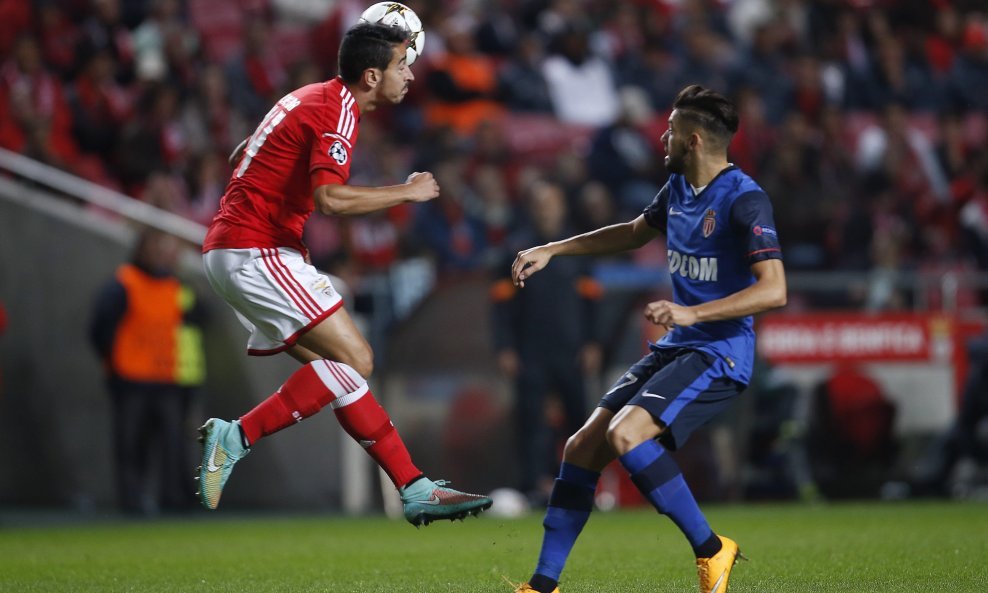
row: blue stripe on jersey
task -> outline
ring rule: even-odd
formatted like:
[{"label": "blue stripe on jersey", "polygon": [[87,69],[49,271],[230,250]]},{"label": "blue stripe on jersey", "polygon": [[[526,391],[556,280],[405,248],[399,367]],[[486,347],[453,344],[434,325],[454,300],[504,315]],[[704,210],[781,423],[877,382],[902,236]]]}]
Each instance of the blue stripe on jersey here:
[{"label": "blue stripe on jersey", "polygon": [[700,375],[677,395],[674,400],[670,403],[662,413],[659,419],[666,426],[670,426],[682,409],[697,398],[699,394],[706,390],[714,379],[724,374],[723,369],[719,368],[719,364],[715,363]]},{"label": "blue stripe on jersey", "polygon": [[[782,257],[770,202],[764,190],[738,168],[731,166],[720,173],[696,196],[683,175],[674,174],[643,213],[647,223],[665,232],[674,303],[690,306],[722,298],[740,291],[754,283],[750,268],[757,261]],[[706,351],[726,362],[726,375],[743,384],[749,383],[754,360],[754,340],[753,321],[750,317],[697,324],[692,327],[676,327],[652,347],[685,347]]]}]

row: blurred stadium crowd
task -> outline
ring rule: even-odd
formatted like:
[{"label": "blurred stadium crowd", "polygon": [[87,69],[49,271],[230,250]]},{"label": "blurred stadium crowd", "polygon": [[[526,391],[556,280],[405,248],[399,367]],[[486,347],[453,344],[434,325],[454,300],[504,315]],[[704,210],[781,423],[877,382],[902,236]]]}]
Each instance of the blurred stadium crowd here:
[{"label": "blurred stadium crowd", "polygon": [[[674,94],[687,83],[701,83],[735,98],[743,122],[731,148],[732,160],[760,181],[773,199],[789,270],[988,269],[988,17],[980,0],[635,0],[509,0],[501,2],[423,0],[411,3],[428,30],[425,54],[414,67],[417,80],[404,104],[364,119],[351,183],[373,185],[402,182],[411,170],[433,170],[443,190],[438,201],[355,219],[314,218],[306,236],[316,262],[354,282],[412,254],[430,254],[445,275],[482,272],[514,249],[512,234],[525,225],[527,189],[540,178],[560,185],[568,197],[573,232],[636,216],[665,181],[660,139]],[[230,172],[225,157],[283,93],[335,75],[335,53],[342,33],[370,1],[246,0],[0,0],[0,144],[205,224],[212,218]],[[905,305],[895,291],[872,291],[853,304],[889,309]],[[647,251],[635,257],[661,262],[665,254]]]}]

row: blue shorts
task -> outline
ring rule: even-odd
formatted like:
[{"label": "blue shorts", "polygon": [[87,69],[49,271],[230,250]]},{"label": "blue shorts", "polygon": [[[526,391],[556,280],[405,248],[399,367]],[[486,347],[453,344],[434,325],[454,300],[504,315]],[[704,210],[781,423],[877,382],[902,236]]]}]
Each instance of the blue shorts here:
[{"label": "blue shorts", "polygon": [[703,351],[675,348],[652,350],[611,386],[598,405],[615,413],[628,404],[638,406],[649,412],[665,429],[659,440],[667,449],[674,450],[683,445],[693,432],[730,406],[745,387],[727,376],[722,360]]}]

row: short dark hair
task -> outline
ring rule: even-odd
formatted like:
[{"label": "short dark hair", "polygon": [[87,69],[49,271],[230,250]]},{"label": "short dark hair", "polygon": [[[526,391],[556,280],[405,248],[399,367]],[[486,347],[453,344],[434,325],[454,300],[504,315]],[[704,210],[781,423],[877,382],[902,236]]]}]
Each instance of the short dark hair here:
[{"label": "short dark hair", "polygon": [[694,84],[683,89],[677,96],[673,104],[673,108],[679,111],[681,117],[706,131],[721,145],[726,148],[737,129],[739,124],[739,118],[735,105],[728,99],[722,95],[699,85]]},{"label": "short dark hair", "polygon": [[358,82],[364,71],[369,68],[387,69],[393,57],[393,45],[407,43],[411,37],[409,31],[400,27],[371,23],[359,23],[346,32],[340,46],[338,64],[339,73],[344,82],[353,83]]}]

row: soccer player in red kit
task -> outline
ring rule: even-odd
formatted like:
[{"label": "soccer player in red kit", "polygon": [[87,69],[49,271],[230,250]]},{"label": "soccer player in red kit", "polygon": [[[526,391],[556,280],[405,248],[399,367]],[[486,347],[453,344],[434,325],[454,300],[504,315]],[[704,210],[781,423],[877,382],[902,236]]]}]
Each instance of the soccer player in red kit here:
[{"label": "soccer player in red kit", "polygon": [[326,215],[358,215],[409,202],[424,202],[439,196],[439,187],[431,173],[412,173],[404,184],[372,188],[346,185],[361,114],[402,100],[414,78],[405,60],[408,33],[397,27],[362,23],[351,28],[340,42],[338,78],[302,87],[283,97],[233,155],[234,172],[203,245],[204,265],[210,284],[232,306],[249,332],[248,355],[267,355],[285,351],[303,364],[275,393],[234,422],[211,418],[200,428],[203,454],[199,475],[199,497],[206,508],[215,509],[234,465],[262,438],[294,424],[328,406],[351,437],[358,441],[390,477],[401,495],[406,519],[415,525],[476,514],[492,506],[489,498],[449,489],[443,481],[430,481],[415,465],[385,410],[377,403],[366,382],[373,369],[373,352],[350,318],[329,279],[309,264],[302,238],[304,223],[315,208]]}]

